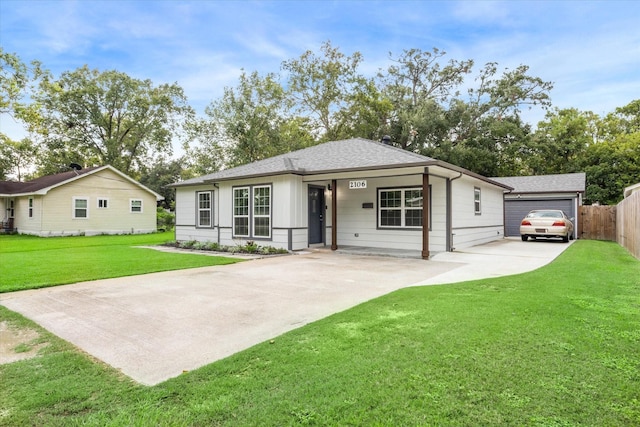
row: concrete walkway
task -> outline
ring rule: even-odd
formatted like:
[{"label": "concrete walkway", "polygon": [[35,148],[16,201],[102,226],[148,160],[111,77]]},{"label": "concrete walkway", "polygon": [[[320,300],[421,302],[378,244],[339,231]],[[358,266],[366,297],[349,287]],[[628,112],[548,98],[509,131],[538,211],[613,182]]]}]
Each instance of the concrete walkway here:
[{"label": "concrete walkway", "polygon": [[152,385],[223,358],[288,331],[403,287],[447,283],[519,273],[535,269],[551,261],[570,245],[557,242],[527,242],[505,239],[459,252],[437,254],[430,260],[346,254],[318,251],[297,255],[259,259],[225,266],[209,267],[94,281],[43,289],[0,294],[0,304],[33,320],[50,331],[143,384]]}]

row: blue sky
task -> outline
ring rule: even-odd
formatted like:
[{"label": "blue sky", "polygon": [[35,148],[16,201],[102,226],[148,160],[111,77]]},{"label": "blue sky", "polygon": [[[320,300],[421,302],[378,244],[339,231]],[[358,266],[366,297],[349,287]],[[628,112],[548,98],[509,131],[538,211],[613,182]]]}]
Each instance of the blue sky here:
[{"label": "blue sky", "polygon": [[[370,75],[389,65],[389,51],[396,55],[409,48],[428,50],[436,47],[447,52],[447,59],[474,59],[477,68],[489,61],[497,62],[500,68],[513,68],[521,64],[530,65],[530,74],[555,83],[551,96],[553,105],[559,108],[573,107],[605,114],[640,97],[640,1],[242,1],[187,1],[121,0],[29,1],[1,0],[0,5],[0,43],[5,51],[16,53],[25,62],[37,59],[55,75],[85,65],[102,70],[116,69],[139,79],[150,79],[156,84],[176,82],[183,87],[192,106],[202,114],[206,105],[220,96],[225,86],[235,86],[241,71],[278,72],[282,61],[298,57],[306,50],[318,50],[322,42],[329,40],[345,54],[360,51],[365,57],[361,72]],[[9,118],[0,116],[0,130],[16,140],[24,136],[21,126]],[[543,112],[533,110],[523,117],[533,125],[543,118]]]}]

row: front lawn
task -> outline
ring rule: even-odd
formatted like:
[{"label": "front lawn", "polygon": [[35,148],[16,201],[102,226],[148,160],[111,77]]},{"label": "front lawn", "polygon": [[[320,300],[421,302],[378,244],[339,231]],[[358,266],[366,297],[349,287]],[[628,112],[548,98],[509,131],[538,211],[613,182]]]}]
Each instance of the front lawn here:
[{"label": "front lawn", "polygon": [[164,271],[234,263],[237,259],[189,254],[168,253],[136,247],[161,244],[173,240],[173,232],[133,235],[56,237],[43,238],[23,235],[0,235],[0,293],[26,289],[31,289],[90,280],[109,278]]},{"label": "front lawn", "polygon": [[49,345],[34,359],[0,366],[0,425],[139,425],[190,426],[219,425],[250,426],[314,425],[455,426],[498,425],[550,426],[640,426],[640,263],[614,242],[578,241],[550,265],[526,274],[450,285],[405,288],[267,341],[228,358],[152,387],[138,385],[8,310],[0,308],[0,319],[39,330]]}]

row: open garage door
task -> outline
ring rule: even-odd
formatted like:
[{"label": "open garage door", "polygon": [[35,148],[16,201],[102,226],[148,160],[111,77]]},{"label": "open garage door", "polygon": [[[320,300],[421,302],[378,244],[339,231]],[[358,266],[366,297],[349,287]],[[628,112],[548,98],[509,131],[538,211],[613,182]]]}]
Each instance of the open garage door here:
[{"label": "open garage door", "polygon": [[556,199],[538,200],[516,199],[507,199],[505,202],[505,229],[506,236],[520,236],[519,229],[521,221],[529,211],[539,209],[555,209],[564,211],[570,218],[574,218],[574,237],[577,229],[575,206],[575,199]]}]

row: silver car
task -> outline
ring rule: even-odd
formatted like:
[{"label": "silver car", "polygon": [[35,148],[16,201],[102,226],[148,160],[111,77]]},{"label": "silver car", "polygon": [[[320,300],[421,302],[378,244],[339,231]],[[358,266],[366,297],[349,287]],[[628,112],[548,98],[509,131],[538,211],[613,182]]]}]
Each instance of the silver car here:
[{"label": "silver car", "polygon": [[562,238],[563,242],[567,242],[573,239],[573,234],[574,226],[572,222],[573,218],[568,218],[566,214],[560,210],[532,210],[522,221],[520,227],[520,232],[522,241],[527,241],[530,236],[533,240],[538,237],[551,238],[555,237]]}]

